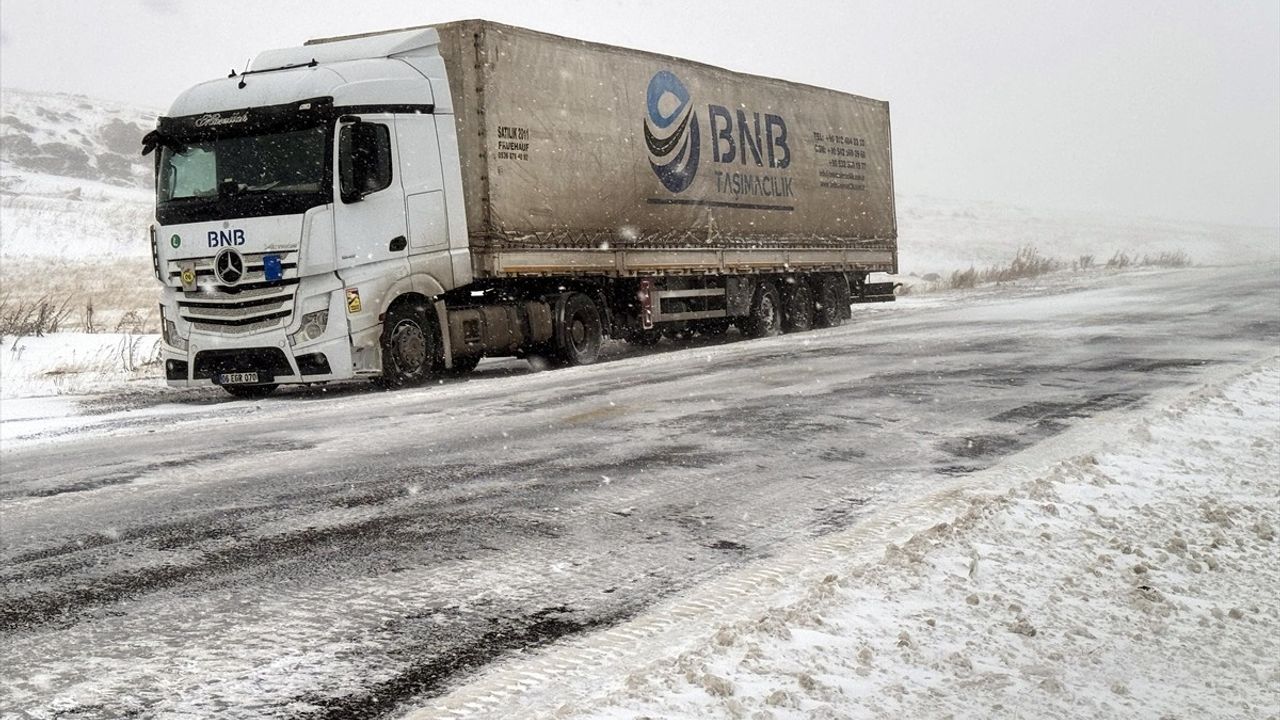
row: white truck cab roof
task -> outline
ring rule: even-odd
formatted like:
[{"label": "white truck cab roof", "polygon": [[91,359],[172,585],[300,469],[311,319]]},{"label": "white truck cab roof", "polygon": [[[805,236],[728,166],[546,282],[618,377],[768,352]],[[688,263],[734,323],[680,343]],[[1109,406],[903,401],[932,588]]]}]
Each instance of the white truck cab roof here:
[{"label": "white truck cab roof", "polygon": [[168,116],[177,117],[291,103],[321,97],[332,97],[334,106],[432,105],[437,113],[453,113],[444,65],[438,49],[439,37],[433,28],[425,28],[369,36],[318,42],[297,47],[265,51],[256,57],[247,72],[201,83],[180,94],[170,108]]}]

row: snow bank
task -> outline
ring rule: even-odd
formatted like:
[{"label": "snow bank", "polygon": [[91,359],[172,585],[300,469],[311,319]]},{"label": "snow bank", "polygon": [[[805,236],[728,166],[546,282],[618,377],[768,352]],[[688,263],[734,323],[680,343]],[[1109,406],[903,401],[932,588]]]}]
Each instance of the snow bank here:
[{"label": "snow bank", "polygon": [[[1273,718],[1280,709],[1280,655],[1280,563],[1277,559],[1280,499],[1280,358],[1274,358],[1225,383],[1203,389],[1123,428],[1106,421],[1038,447],[1034,453],[1103,446],[1032,475],[1016,458],[1001,469],[971,478],[809,549],[807,563],[786,557],[683,599],[588,641],[498,670],[445,698],[422,717],[502,717],[520,706],[523,717],[588,718],[1214,717]],[[894,528],[929,528],[877,549],[867,541],[893,535]]]}]

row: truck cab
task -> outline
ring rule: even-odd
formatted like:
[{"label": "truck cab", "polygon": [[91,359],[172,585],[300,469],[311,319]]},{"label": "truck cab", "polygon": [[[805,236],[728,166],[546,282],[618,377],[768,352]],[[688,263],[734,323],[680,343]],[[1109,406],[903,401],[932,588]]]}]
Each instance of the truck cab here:
[{"label": "truck cab", "polygon": [[[320,382],[383,374],[384,324],[397,301],[437,315],[437,327],[447,327],[441,295],[472,280],[455,127],[444,64],[435,50],[435,31],[428,29],[263,53],[246,72],[197,85],[181,95],[144,141],[144,152],[155,152],[157,204],[150,232],[155,275],[163,285],[161,312],[166,379],[171,386],[220,385],[240,397],[267,394],[279,383]],[[431,353],[446,367],[453,363],[446,332],[434,338],[406,337],[394,351]]]}]

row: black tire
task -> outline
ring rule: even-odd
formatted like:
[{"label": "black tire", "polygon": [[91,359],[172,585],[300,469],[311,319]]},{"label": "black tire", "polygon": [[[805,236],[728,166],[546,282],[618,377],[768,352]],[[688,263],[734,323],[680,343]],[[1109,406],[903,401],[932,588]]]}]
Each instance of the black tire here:
[{"label": "black tire", "polygon": [[766,281],[758,284],[752,300],[750,312],[748,316],[739,320],[739,327],[746,336],[752,338],[760,338],[778,335],[781,331],[781,300],[778,292],[773,283]]},{"label": "black tire", "polygon": [[438,364],[439,342],[435,323],[427,305],[404,304],[393,308],[386,316],[381,342],[382,346],[382,384],[390,389],[420,385],[434,375]]},{"label": "black tire", "polygon": [[572,293],[563,300],[562,311],[556,315],[558,319],[555,340],[555,356],[560,363],[566,365],[587,365],[596,362],[603,340],[603,324],[599,310],[590,297],[582,293]]},{"label": "black tire", "polygon": [[222,385],[223,390],[236,398],[245,399],[258,399],[266,397],[273,393],[278,388],[278,384],[264,384],[260,385]]},{"label": "black tire", "polygon": [[813,328],[815,313],[813,295],[808,283],[803,280],[799,280],[787,288],[784,300],[783,329],[787,333],[808,331]]},{"label": "black tire", "polygon": [[849,300],[839,277],[827,275],[817,282],[817,299],[814,317],[814,326],[820,328],[839,327],[844,321],[846,307],[841,307]]},{"label": "black tire", "polygon": [[475,369],[482,357],[478,355],[473,356],[455,357],[453,360],[453,367],[445,370],[446,374],[456,377],[467,375]]}]

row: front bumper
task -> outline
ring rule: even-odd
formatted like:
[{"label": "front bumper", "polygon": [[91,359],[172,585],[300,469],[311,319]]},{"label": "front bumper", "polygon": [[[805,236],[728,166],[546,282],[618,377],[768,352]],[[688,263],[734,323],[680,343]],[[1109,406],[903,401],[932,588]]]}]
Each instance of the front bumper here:
[{"label": "front bumper", "polygon": [[292,384],[326,382],[356,377],[352,362],[351,342],[347,336],[290,347],[287,336],[282,332],[230,339],[192,334],[187,351],[164,345],[161,352],[167,384],[172,387],[201,387],[216,385],[221,374],[256,372],[261,379],[259,384]]}]

